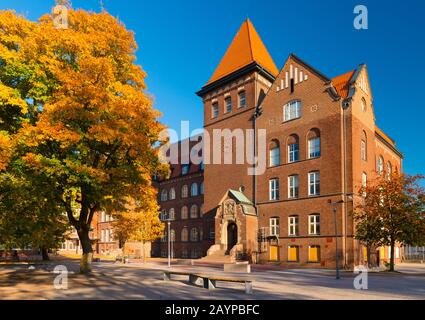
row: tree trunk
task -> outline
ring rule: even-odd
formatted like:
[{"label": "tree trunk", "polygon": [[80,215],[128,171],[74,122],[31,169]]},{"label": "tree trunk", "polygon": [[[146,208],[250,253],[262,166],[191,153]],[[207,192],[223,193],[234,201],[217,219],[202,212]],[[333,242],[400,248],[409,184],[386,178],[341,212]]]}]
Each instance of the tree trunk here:
[{"label": "tree trunk", "polygon": [[394,261],[395,253],[394,255],[395,251],[394,253],[395,245],[395,241],[393,240],[392,239],[390,243],[391,247],[390,263],[390,267],[389,271],[393,272],[395,270],[394,267]]},{"label": "tree trunk", "polygon": [[40,248],[40,249],[42,257],[42,260],[45,261],[49,261],[48,249],[44,247]]},{"label": "tree trunk", "polygon": [[369,244],[368,243],[366,247],[367,253],[367,264],[368,268],[372,268],[371,253],[371,245]]},{"label": "tree trunk", "polygon": [[93,250],[90,238],[89,237],[89,228],[85,227],[83,227],[79,230],[78,234],[81,244],[83,252],[83,254],[80,263],[80,273],[85,274],[89,274],[92,270]]}]

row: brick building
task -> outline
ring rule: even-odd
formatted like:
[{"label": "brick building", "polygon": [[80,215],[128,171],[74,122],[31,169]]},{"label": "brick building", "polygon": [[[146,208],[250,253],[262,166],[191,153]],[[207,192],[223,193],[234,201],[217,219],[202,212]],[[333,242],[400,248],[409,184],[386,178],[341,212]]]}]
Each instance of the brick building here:
[{"label": "brick building", "polygon": [[[360,65],[355,69],[335,77],[328,77],[293,54],[289,56],[282,68],[278,70],[251,22],[245,20],[211,78],[197,94],[202,98],[204,106],[204,129],[212,138],[214,129],[247,130],[252,129],[256,132],[255,156],[265,150],[267,165],[264,173],[256,176],[248,175],[248,169],[254,167],[246,161],[241,164],[235,163],[236,151],[235,143],[221,150],[221,158],[231,154],[232,164],[215,164],[205,161],[204,177],[205,181],[205,214],[215,217],[215,244],[208,251],[209,255],[243,256],[251,261],[270,262],[291,266],[335,267],[335,241],[339,242],[339,255],[342,266],[353,266],[364,262],[364,248],[353,237],[355,228],[351,214],[353,207],[360,200],[357,195],[359,188],[377,174],[382,175],[386,171],[401,170],[402,156],[392,139],[376,126],[372,94],[366,65]],[[375,259],[388,259],[388,248],[381,248]],[[265,145],[260,139],[260,131],[265,129]],[[236,134],[230,137],[230,142],[236,142]],[[246,137],[246,146],[251,141]],[[397,248],[396,258],[400,255]],[[223,134],[222,143],[226,140]]]},{"label": "brick building", "polygon": [[[214,242],[214,216],[204,214],[204,167],[202,163],[196,164],[192,163],[188,164],[182,164],[181,158],[185,156],[184,146],[186,141],[189,146],[189,153],[197,142],[186,140],[175,144],[179,151],[179,160],[174,162],[179,163],[170,165],[170,176],[165,179],[157,179],[156,184],[158,191],[158,201],[161,207],[161,219],[165,225],[165,233],[163,238],[156,241],[152,244],[152,255],[158,257],[168,257],[168,230],[170,230],[170,251],[173,258],[199,258],[206,255],[208,249]],[[167,227],[169,222],[170,228]]]},{"label": "brick building", "polygon": [[[262,263],[275,263],[290,267],[335,267],[336,241],[341,266],[351,267],[365,262],[365,249],[354,237],[355,226],[350,212],[361,199],[357,194],[360,187],[376,176],[395,170],[402,171],[402,155],[391,138],[376,126],[372,93],[366,65],[360,65],[356,68],[335,77],[328,77],[292,53],[279,71],[251,22],[245,20],[209,81],[197,93],[203,100],[205,134],[212,138],[214,129],[229,130],[220,137],[222,145],[219,156],[223,159],[230,155],[231,164],[215,164],[204,158],[205,164],[183,163],[184,147],[188,142],[190,151],[203,136],[177,143],[179,161],[172,165],[169,177],[155,181],[158,191],[158,201],[161,207],[161,218],[166,226],[166,232],[163,238],[152,243],[152,256],[167,257],[169,243],[174,258],[221,257],[230,260],[242,259]],[[96,225],[97,234],[96,251],[107,253],[118,245],[111,240],[111,222],[100,218]],[[237,129],[242,131],[247,160],[237,165]],[[259,159],[263,153],[266,163],[264,170],[258,169],[249,161],[250,153]],[[378,248],[374,258],[381,263],[389,259],[389,248]],[[254,141],[247,136],[249,130],[255,133]],[[208,154],[214,154],[211,143]],[[396,260],[401,257],[397,247]],[[249,170],[259,175],[248,174]]]}]

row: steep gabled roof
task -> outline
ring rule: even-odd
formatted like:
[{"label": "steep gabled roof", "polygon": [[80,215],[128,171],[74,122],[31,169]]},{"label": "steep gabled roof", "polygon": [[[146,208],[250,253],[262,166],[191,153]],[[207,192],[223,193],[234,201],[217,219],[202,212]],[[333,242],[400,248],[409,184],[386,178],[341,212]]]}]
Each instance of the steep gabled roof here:
[{"label": "steep gabled roof", "polygon": [[350,82],[352,78],[356,72],[356,70],[353,70],[333,78],[332,79],[332,83],[334,86],[338,94],[344,99],[348,97],[350,86]]},{"label": "steep gabled roof", "polygon": [[246,19],[240,28],[212,76],[205,86],[225,77],[238,70],[255,62],[256,63],[264,68],[273,75],[276,76],[279,71],[265,46],[250,20]]}]

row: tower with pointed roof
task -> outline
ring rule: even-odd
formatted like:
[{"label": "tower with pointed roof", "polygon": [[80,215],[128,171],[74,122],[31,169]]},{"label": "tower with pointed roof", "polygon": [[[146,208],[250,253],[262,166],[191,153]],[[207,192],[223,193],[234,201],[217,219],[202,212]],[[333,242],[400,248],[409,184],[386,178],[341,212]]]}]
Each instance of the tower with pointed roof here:
[{"label": "tower with pointed roof", "polygon": [[[247,18],[242,24],[211,77],[197,94],[202,98],[204,106],[204,128],[212,140],[214,136],[214,129],[240,130],[253,129],[253,113],[259,101],[269,89],[278,73],[278,69],[251,21]],[[233,157],[232,161],[233,165],[214,164],[212,158],[205,165],[205,212],[214,215],[222,202],[222,197],[226,194],[236,194],[227,191],[242,192],[251,202],[253,198],[253,177],[247,174],[248,165],[246,161],[242,164],[236,164],[235,153],[235,137],[232,138],[232,150],[225,150],[224,136],[222,139],[222,164],[226,153],[231,153]],[[221,231],[216,228],[216,238]],[[243,228],[251,228],[248,226],[239,226]],[[239,179],[232,179],[235,175]],[[250,231],[244,230],[240,234]],[[214,154],[210,150],[211,157]]]}]

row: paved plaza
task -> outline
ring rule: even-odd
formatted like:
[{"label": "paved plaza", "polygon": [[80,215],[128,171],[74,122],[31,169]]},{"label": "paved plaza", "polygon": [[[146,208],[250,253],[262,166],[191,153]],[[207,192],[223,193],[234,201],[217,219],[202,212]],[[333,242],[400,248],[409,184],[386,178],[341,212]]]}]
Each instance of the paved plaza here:
[{"label": "paved plaza", "polygon": [[368,284],[368,290],[355,290],[353,286],[354,274],[343,271],[341,280],[336,280],[332,271],[328,270],[255,270],[250,274],[224,274],[218,267],[194,266],[172,266],[172,270],[188,271],[206,274],[215,274],[223,276],[247,277],[252,279],[254,291],[252,295],[246,295],[242,284],[219,283],[219,288],[213,291],[189,284],[187,278],[183,276],[175,276],[171,282],[162,281],[162,270],[167,269],[166,265],[150,262],[145,264],[137,263],[125,265],[108,262],[95,263],[93,275],[85,276],[77,274],[78,266],[78,261],[65,261],[60,263],[65,264],[70,271],[67,290],[59,290],[54,288],[53,283],[57,274],[52,273],[56,263],[31,266],[25,265],[0,265],[0,299],[156,299],[160,300],[179,299],[333,299],[425,299],[425,265],[419,264],[400,265],[398,269],[400,273],[369,273]]}]

